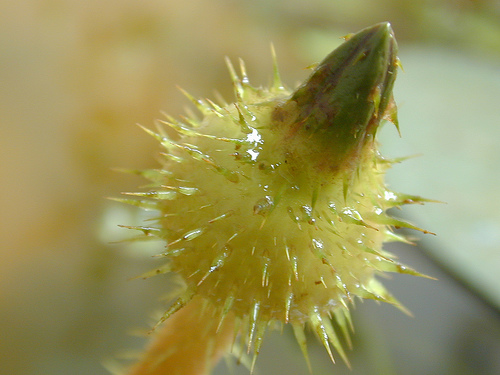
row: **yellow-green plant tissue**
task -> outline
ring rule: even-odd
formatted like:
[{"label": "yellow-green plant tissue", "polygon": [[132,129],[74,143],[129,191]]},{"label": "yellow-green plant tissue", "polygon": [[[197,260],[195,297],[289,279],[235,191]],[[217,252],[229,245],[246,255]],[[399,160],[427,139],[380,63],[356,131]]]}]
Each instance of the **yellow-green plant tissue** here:
[{"label": "yellow-green plant tissue", "polygon": [[[413,225],[388,215],[388,209],[406,204],[426,202],[422,197],[389,191],[384,182],[385,171],[393,164],[379,153],[376,136],[380,124],[386,120],[398,125],[392,91],[399,65],[396,42],[390,23],[381,23],[347,36],[344,42],[315,67],[307,80],[295,90],[289,90],[282,83],[275,63],[273,83],[267,89],[250,85],[243,63],[239,74],[228,61],[235,92],[235,102],[231,104],[195,99],[186,94],[202,115],[177,119],[167,117],[155,131],[146,130],[163,146],[161,167],[141,173],[150,180],[150,190],[125,194],[132,196],[121,201],[158,212],[153,224],[135,227],[146,236],[155,236],[164,240],[164,261],[150,275],[173,272],[181,276],[186,287],[162,318],[162,322],[181,312],[194,298],[201,301],[200,307],[209,311],[198,324],[219,327],[229,318],[234,321],[231,345],[242,344],[256,359],[267,328],[290,324],[308,363],[305,329],[310,328],[319,338],[333,360],[332,347],[347,362],[339,335],[349,343],[350,318],[349,309],[356,298],[368,298],[400,305],[375,277],[385,271],[421,275],[396,261],[382,246],[384,241],[406,241],[392,229],[402,227],[421,230]],[[335,332],[332,317],[340,328]]]}]

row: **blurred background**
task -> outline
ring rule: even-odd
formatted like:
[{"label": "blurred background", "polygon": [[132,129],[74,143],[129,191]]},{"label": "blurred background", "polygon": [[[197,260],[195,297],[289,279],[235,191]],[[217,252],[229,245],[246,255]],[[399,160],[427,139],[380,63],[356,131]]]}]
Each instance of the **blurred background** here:
[{"label": "blurred background", "polygon": [[[161,245],[112,243],[131,235],[117,224],[135,225],[142,221],[140,212],[105,199],[145,183],[139,177],[113,172],[113,168],[142,169],[156,167],[157,143],[134,124],[150,127],[163,110],[177,117],[188,103],[175,86],[179,85],[196,97],[213,97],[215,89],[230,101],[233,92],[223,57],[244,58],[252,84],[265,85],[271,80],[270,42],[275,46],[283,80],[291,87],[307,76],[306,67],[318,61],[343,41],[339,37],[381,21],[391,21],[398,41],[404,70],[396,83],[395,97],[398,103],[402,139],[391,125],[384,128],[381,136],[384,153],[390,157],[422,154],[394,167],[388,175],[390,188],[448,202],[408,208],[400,213],[438,236],[411,234],[419,237],[419,246],[393,245],[387,247],[405,263],[439,281],[397,275],[383,282],[415,316],[410,318],[391,306],[378,305],[370,301],[356,304],[354,348],[350,353],[352,372],[342,363],[332,366],[323,348],[312,339],[310,345],[314,374],[500,374],[500,170],[500,127],[500,3],[496,0],[285,0],[194,0],[186,1],[154,0],[33,0],[0,2],[0,374],[35,375],[83,374],[104,375],[118,358],[142,347],[146,341],[130,332],[150,327],[153,313],[166,305],[160,298],[168,291],[169,277],[130,281],[156,264],[150,256]],[[307,374],[307,367],[289,331],[267,335],[258,363],[258,375]],[[248,374],[248,370],[232,361],[219,365],[215,374]]]}]

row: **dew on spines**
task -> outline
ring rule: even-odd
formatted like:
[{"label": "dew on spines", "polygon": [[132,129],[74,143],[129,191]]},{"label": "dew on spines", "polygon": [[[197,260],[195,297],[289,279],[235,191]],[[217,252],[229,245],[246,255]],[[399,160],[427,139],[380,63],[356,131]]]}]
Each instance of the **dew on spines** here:
[{"label": "dew on spines", "polygon": [[139,124],[138,125],[139,127],[148,134],[154,138],[159,142],[162,143],[165,141],[165,137],[157,133],[156,133],[149,129]]},{"label": "dew on spines", "polygon": [[250,353],[251,349],[252,348],[259,319],[259,314],[260,310],[261,302],[257,300],[253,300],[253,305],[249,314],[249,326],[247,338],[246,343],[247,341],[247,353]]},{"label": "dew on spines", "polygon": [[247,121],[241,110],[240,106],[236,103],[234,103],[234,107],[235,107],[238,113],[238,119],[237,123],[241,128],[242,132],[246,133],[250,133],[252,128],[247,122]]},{"label": "dew on spines", "polygon": [[371,299],[383,302],[388,303],[396,307],[407,315],[412,316],[411,312],[407,309],[376,279],[372,278],[367,285],[361,285],[361,289],[356,292],[361,297],[367,299]]},{"label": "dew on spines", "polygon": [[222,108],[210,99],[206,99],[206,101],[210,104],[213,109],[213,111],[217,116],[222,118],[223,116],[224,118],[225,114]]},{"label": "dew on spines", "polygon": [[340,355],[345,364],[350,368],[350,363],[344,350],[336,332],[335,331],[329,318],[325,316],[322,320],[322,323],[329,342]]},{"label": "dew on spines", "polygon": [[243,85],[247,87],[249,86],[249,79],[247,73],[246,67],[244,62],[245,61],[240,58],[239,60],[240,66],[241,78],[240,80],[242,84]]},{"label": "dew on spines", "polygon": [[160,154],[165,160],[174,162],[179,164],[183,162],[184,162],[184,158],[178,156],[173,154],[164,152],[160,152]]},{"label": "dew on spines", "polygon": [[237,74],[231,61],[227,56],[225,59],[227,67],[229,71],[230,76],[233,83],[234,92],[236,97],[239,98],[243,97],[244,93],[244,89],[241,83],[241,81]]},{"label": "dew on spines", "polygon": [[201,100],[195,98],[185,90],[178,86],[178,88],[184,96],[190,100],[203,115],[208,115],[211,111],[211,109],[209,105]]},{"label": "dew on spines", "polygon": [[160,200],[172,200],[176,198],[177,196],[177,192],[172,190],[164,191],[158,191],[154,190],[156,191],[142,192],[125,192],[121,194],[128,195],[142,197]]},{"label": "dew on spines", "polygon": [[218,164],[207,154],[205,154],[193,145],[181,144],[174,142],[170,142],[175,146],[184,151],[190,156],[194,159],[206,163],[215,169],[219,173],[225,177],[225,178],[231,182],[238,183],[239,179],[238,173],[223,167]]},{"label": "dew on spines", "polygon": [[143,236],[152,236],[161,237],[161,229],[156,227],[137,226],[133,226],[119,225],[119,227],[140,231],[145,235]]},{"label": "dew on spines", "polygon": [[224,266],[225,262],[230,256],[232,252],[231,248],[226,246],[222,252],[213,260],[208,270],[205,274],[199,281],[196,286],[200,286],[206,279],[208,277],[214,272],[218,270]]},{"label": "dew on spines", "polygon": [[[289,323],[290,313],[294,297],[294,295],[290,287],[285,298],[285,320],[284,318],[285,324],[288,324]],[[291,287],[291,277],[289,277],[288,285]]]},{"label": "dew on spines", "polygon": [[223,305],[222,311],[220,315],[219,322],[217,328],[218,332],[220,328],[227,315],[233,306],[235,299],[234,295],[229,295],[224,302],[224,307]]},{"label": "dew on spines", "polygon": [[342,332],[342,334],[350,350],[352,347],[352,343],[349,330],[353,331],[352,321],[350,315],[349,309],[334,309],[333,312],[334,316],[334,320],[336,321]]},{"label": "dew on spines", "polygon": [[364,226],[364,227],[372,229],[378,231],[379,229],[369,224],[364,221],[361,215],[357,210],[352,207],[344,207],[340,212],[336,212],[342,220],[343,221],[347,223]]},{"label": "dew on spines", "polygon": [[195,294],[194,291],[190,291],[188,290],[181,295],[167,310],[153,328],[152,331],[153,331],[160,325],[176,312],[178,311],[185,306],[188,302],[192,300]]},{"label": "dew on spines", "polygon": [[[169,262],[139,276],[145,278],[173,271],[179,273],[189,289],[170,306],[158,323],[160,324],[190,301],[194,294],[201,295],[203,306],[216,306],[212,314],[219,333],[227,319],[235,323],[233,345],[235,353],[239,346],[236,342],[238,336],[247,352],[254,351],[248,366],[253,373],[265,332],[273,321],[291,325],[310,372],[311,365],[307,352],[305,327],[311,327],[334,362],[333,348],[345,362],[349,363],[339,338],[344,338],[350,348],[352,324],[349,311],[357,297],[387,302],[403,309],[397,300],[372,276],[392,272],[423,276],[412,269],[393,261],[394,257],[380,249],[381,240],[408,241],[390,229],[402,227],[428,232],[385,213],[388,208],[431,201],[421,197],[389,192],[383,184],[383,175],[395,160],[385,160],[374,150],[350,173],[341,170],[337,176],[317,176],[310,170],[295,181],[289,169],[289,155],[281,155],[281,141],[268,122],[271,109],[288,94],[280,78],[275,50],[271,45],[273,68],[271,87],[267,89],[251,87],[244,62],[240,60],[238,74],[228,57],[226,61],[233,85],[236,102],[230,105],[217,93],[215,102],[209,99],[196,99],[184,90],[179,89],[195,108],[179,120],[167,115],[156,123],[157,131],[142,128],[162,145],[164,170],[129,171],[143,176],[152,182],[149,191],[124,193],[134,199],[114,199],[120,202],[159,212],[154,226],[125,226],[141,233],[143,238],[161,238],[167,243],[164,252],[157,256],[167,258]],[[376,115],[394,122],[398,129],[396,110],[392,97],[388,111]],[[380,88],[375,88],[370,97],[376,108],[382,99]],[[304,155],[304,167],[309,162]],[[353,268],[344,265],[352,261]],[[332,325],[332,318],[339,325]]]},{"label": "dew on spines", "polygon": [[183,135],[190,136],[196,136],[200,133],[198,133],[194,130],[192,126],[190,127],[184,126],[186,125],[182,123],[177,120],[172,119],[168,119],[168,121],[162,120],[157,120],[158,123],[165,125],[174,130],[178,133]]},{"label": "dew on spines", "polygon": [[292,326],[295,338],[297,342],[306,361],[308,369],[310,374],[312,374],[312,369],[311,364],[308,353],[307,346],[307,341],[303,325],[298,323],[292,323]]},{"label": "dew on spines", "polygon": [[312,310],[309,315],[309,318],[313,329],[319,339],[325,348],[332,362],[335,363],[335,360],[329,344],[329,337],[324,324],[323,319],[324,319],[320,312],[319,306],[314,306]]},{"label": "dew on spines", "polygon": [[160,169],[147,169],[143,170],[129,169],[116,168],[115,171],[123,173],[127,173],[136,175],[141,176],[146,179],[153,182],[157,182],[161,181],[167,177],[170,177],[172,174],[172,172],[166,170]]},{"label": "dew on spines", "polygon": [[[233,215],[235,212],[234,210],[230,210],[208,221],[209,224],[214,223],[218,221],[229,217]],[[227,241],[225,242],[227,243],[238,234],[236,233],[234,234],[233,234],[231,238]]]},{"label": "dew on spines", "polygon": [[[265,249],[264,253],[261,258],[262,258],[263,265],[262,270],[262,279],[261,283],[262,287],[268,287],[269,285],[269,269],[271,262],[271,260],[269,256],[269,252]],[[268,294],[270,293],[271,289],[269,286],[268,290]]]},{"label": "dew on spines", "polygon": [[263,340],[264,335],[268,324],[266,320],[258,320],[256,323],[255,333],[254,335],[255,337],[253,347],[253,356],[251,365],[250,370],[250,374],[253,374],[254,372],[256,361],[261,349],[261,347]]},{"label": "dew on spines", "polygon": [[[175,186],[161,185],[162,188],[167,189],[167,191],[165,191],[165,193],[172,192],[178,193],[187,196],[191,196],[199,193],[200,191],[201,190],[195,187],[179,186]],[[158,192],[154,192],[154,193],[158,193]],[[160,192],[161,193],[163,193],[164,192]]]},{"label": "dew on spines", "polygon": [[413,243],[408,237],[397,234],[387,228],[384,231],[385,238],[385,242],[402,242],[411,245],[416,245],[414,241]]},{"label": "dew on spines", "polygon": [[435,203],[441,203],[437,201],[429,199],[419,196],[407,194],[398,193],[391,191],[385,191],[383,196],[385,204],[389,207],[396,207],[409,204],[414,204]]},{"label": "dew on spines", "polygon": [[135,206],[148,211],[152,211],[157,210],[157,203],[153,201],[149,200],[139,200],[133,199],[119,198],[111,197],[108,199],[115,201],[126,204],[130,205]]},{"label": "dew on spines", "polygon": [[379,256],[376,259],[370,260],[370,264],[376,269],[380,271],[407,274],[431,279],[435,279],[422,273],[415,270],[410,267],[405,266],[399,263],[385,257]]},{"label": "dew on spines", "polygon": [[146,272],[132,279],[140,279],[138,278],[146,279],[160,274],[164,274],[172,272],[172,268],[170,262],[169,262],[161,266],[156,268],[152,270]]},{"label": "dew on spines", "polygon": [[273,44],[271,42],[271,52],[273,68],[273,78],[272,82],[271,87],[272,90],[278,92],[287,91],[284,87],[280,76],[278,63],[275,48]]},{"label": "dew on spines", "polygon": [[373,217],[373,220],[380,224],[388,225],[386,226],[397,228],[395,229],[404,228],[412,229],[418,231],[419,231],[425,234],[431,234],[435,235],[435,233],[429,231],[418,227],[404,220],[395,218],[386,214],[382,214]]}]

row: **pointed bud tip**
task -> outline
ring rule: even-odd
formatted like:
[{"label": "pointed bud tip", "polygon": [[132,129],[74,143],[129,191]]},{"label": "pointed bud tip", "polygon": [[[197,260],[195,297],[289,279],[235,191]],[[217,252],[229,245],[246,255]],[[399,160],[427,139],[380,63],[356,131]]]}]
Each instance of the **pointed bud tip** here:
[{"label": "pointed bud tip", "polygon": [[277,107],[273,116],[276,126],[283,127],[285,134],[288,130],[287,142],[293,136],[311,140],[310,147],[315,149],[318,156],[325,155],[334,170],[352,168],[353,160],[358,156],[365,145],[373,140],[380,121],[385,117],[386,111],[392,102],[392,91],[398,64],[397,55],[397,46],[391,26],[387,21],[364,29],[351,36],[341,45],[326,57],[315,69],[305,83],[298,87],[287,102]]}]

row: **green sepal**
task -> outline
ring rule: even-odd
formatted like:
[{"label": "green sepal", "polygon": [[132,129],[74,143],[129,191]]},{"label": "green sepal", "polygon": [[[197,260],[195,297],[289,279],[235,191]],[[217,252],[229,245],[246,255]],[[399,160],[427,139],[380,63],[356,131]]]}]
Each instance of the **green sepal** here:
[{"label": "green sepal", "polygon": [[276,127],[285,127],[285,140],[293,145],[293,138],[299,139],[301,144],[308,143],[309,148],[318,155],[317,162],[323,168],[338,170],[348,167],[352,171],[358,164],[352,160],[357,160],[365,143],[373,141],[380,121],[386,116],[386,111],[389,107],[393,110],[392,90],[397,70],[397,47],[390,24],[386,22],[365,29],[352,36],[323,60],[315,69],[307,81],[296,90],[286,102],[276,107],[273,114],[273,120]]}]

